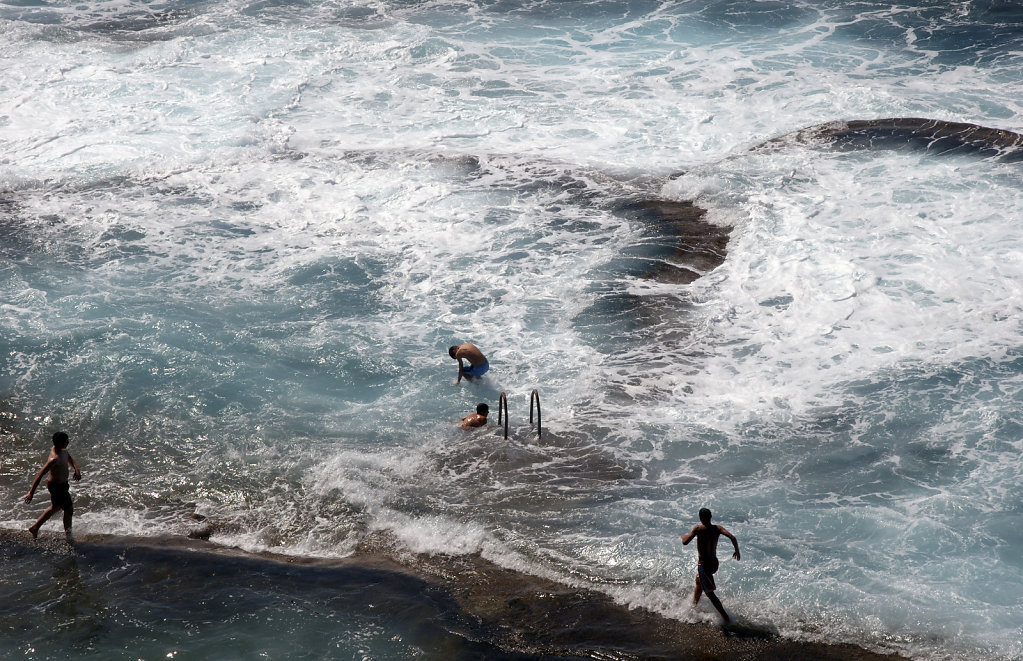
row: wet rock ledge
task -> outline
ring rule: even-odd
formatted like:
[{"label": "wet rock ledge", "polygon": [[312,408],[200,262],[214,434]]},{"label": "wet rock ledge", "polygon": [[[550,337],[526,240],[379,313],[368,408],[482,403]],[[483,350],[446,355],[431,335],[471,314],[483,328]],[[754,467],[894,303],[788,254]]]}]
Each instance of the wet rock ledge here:
[{"label": "wet rock ledge", "polygon": [[[775,660],[894,661],[902,657],[874,653],[852,645],[796,642],[772,634],[768,627],[743,622],[728,628],[706,624],[686,624],[642,609],[625,608],[603,594],[504,569],[476,555],[455,556],[411,554],[377,547],[343,559],[322,559],[247,552],[188,537],[128,537],[86,534],[77,541],[74,553],[81,568],[93,566],[97,572],[121,573],[127,567],[142,573],[137,580],[151,585],[173,574],[176,590],[209,590],[210,582],[287,593],[294,603],[330,604],[343,592],[358,595],[346,608],[357,608],[365,601],[420,604],[432,613],[427,619],[465,642],[452,658],[548,659],[668,659],[702,661]],[[58,535],[46,532],[35,542],[23,531],[0,531],[0,557],[39,558],[39,562],[67,562],[58,557],[72,555]],[[680,599],[689,598],[687,585]]]}]

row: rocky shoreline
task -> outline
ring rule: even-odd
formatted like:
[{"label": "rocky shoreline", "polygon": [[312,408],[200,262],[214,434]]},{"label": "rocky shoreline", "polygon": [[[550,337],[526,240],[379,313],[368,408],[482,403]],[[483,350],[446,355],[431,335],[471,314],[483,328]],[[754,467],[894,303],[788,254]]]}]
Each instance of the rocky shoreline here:
[{"label": "rocky shoreline", "polygon": [[[568,586],[500,567],[476,554],[455,556],[411,554],[373,550],[334,560],[248,552],[200,539],[184,537],[129,537],[89,534],[76,539],[74,554],[81,563],[146,565],[196,573],[195,581],[250,579],[281,582],[301,597],[301,586],[345,585],[356,581],[379,586],[381,591],[397,589],[424,595],[442,615],[443,627],[456,637],[522,658],[549,659],[671,659],[690,660],[823,659],[839,661],[893,661],[902,657],[880,654],[853,645],[804,642],[785,639],[758,625],[740,622],[730,627],[679,622],[641,608],[629,608],[596,591]],[[3,553],[21,556],[38,552],[40,561],[73,554],[57,533],[45,533],[35,542],[23,531],[3,531],[0,536]]]}]

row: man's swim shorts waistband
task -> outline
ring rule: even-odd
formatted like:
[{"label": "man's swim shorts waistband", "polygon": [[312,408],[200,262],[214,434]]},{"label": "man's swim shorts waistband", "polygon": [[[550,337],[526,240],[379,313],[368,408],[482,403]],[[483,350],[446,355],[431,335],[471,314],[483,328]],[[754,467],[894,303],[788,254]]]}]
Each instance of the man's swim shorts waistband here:
[{"label": "man's swim shorts waistband", "polygon": [[488,361],[484,361],[481,365],[469,365],[463,368],[463,374],[467,376],[474,377],[482,376],[484,374],[488,371],[490,366]]}]

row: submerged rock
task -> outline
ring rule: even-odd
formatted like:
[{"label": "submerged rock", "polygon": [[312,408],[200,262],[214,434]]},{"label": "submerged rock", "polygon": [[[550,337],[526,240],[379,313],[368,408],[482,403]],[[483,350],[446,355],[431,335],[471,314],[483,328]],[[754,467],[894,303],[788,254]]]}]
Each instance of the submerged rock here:
[{"label": "submerged rock", "polygon": [[974,124],[923,118],[884,118],[880,119],[837,121],[811,126],[767,141],[758,146],[755,150],[777,149],[796,144],[851,150],[856,149],[896,149],[919,150],[939,155],[968,154],[1011,162],[1023,161],[1023,134]]}]

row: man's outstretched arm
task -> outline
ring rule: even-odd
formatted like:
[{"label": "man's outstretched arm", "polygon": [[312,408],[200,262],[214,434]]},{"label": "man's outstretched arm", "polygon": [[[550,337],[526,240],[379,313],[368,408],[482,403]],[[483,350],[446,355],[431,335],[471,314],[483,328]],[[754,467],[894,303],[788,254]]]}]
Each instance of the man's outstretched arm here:
[{"label": "man's outstretched arm", "polygon": [[696,535],[699,526],[695,526],[690,532],[681,536],[682,541],[683,545],[688,545]]},{"label": "man's outstretched arm", "polygon": [[32,484],[28,493],[24,498],[24,503],[30,503],[36,490],[45,474],[52,469],[55,459],[50,459],[37,474]]},{"label": "man's outstretched arm", "polygon": [[732,556],[736,561],[740,560],[740,552],[738,542],[736,537],[722,526],[718,526],[719,531],[731,541],[733,545],[734,549]]}]

